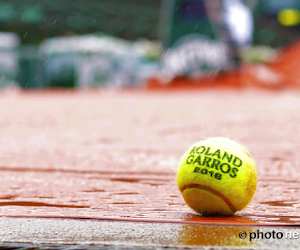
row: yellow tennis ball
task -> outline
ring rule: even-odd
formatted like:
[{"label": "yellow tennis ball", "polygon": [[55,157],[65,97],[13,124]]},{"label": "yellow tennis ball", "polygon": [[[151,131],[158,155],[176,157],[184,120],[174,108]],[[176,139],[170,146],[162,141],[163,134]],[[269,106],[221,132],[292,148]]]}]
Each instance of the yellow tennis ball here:
[{"label": "yellow tennis ball", "polygon": [[177,180],[178,186],[187,204],[193,209],[204,216],[215,215],[220,215],[225,216],[232,215],[236,212],[245,208],[252,198],[255,192],[257,183],[257,174],[255,164],[249,152],[240,144],[227,138],[217,137],[198,142],[191,146],[181,159],[177,175]]}]

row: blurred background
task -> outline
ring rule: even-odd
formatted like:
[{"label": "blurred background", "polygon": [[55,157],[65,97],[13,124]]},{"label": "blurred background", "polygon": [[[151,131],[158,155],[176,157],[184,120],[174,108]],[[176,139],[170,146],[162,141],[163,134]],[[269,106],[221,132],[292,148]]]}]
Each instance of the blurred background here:
[{"label": "blurred background", "polygon": [[[151,0],[114,0],[110,1],[100,0],[27,0],[23,1],[13,0],[0,0],[0,86],[29,89],[42,88],[89,88],[108,87],[115,88],[138,87],[156,88],[217,85],[274,87],[291,86],[299,86],[297,69],[300,62],[297,55],[300,50],[297,39],[300,33],[300,0]],[[245,76],[249,79],[245,83]]]}]

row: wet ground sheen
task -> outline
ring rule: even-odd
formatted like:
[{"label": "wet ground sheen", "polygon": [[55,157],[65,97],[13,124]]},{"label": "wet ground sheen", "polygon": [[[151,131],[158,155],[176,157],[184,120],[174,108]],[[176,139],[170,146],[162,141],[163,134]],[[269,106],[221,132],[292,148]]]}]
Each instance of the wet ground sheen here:
[{"label": "wet ground sheen", "polygon": [[[300,225],[300,152],[300,91],[269,92],[254,90],[205,90],[201,91],[166,91],[162,92],[130,91],[119,92],[109,91],[81,92],[0,92],[0,216],[17,217],[82,218],[145,222],[175,222],[180,224],[169,224],[182,229],[187,222],[191,227],[199,225],[234,225],[242,226],[283,225],[296,226]],[[248,207],[232,217],[203,217],[195,213],[185,204],[176,184],[176,171],[181,155],[194,143],[206,137],[225,136],[243,143],[256,161],[259,179],[256,194]],[[198,234],[197,229],[188,229],[188,234]]]}]

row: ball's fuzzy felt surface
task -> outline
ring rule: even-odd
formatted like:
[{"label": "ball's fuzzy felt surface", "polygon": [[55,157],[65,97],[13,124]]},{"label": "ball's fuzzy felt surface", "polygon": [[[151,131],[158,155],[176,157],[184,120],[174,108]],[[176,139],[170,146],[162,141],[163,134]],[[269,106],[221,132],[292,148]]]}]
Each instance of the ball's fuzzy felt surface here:
[{"label": "ball's fuzzy felt surface", "polygon": [[205,216],[215,215],[224,216],[232,215],[236,212],[245,208],[252,198],[255,192],[257,183],[257,175],[255,163],[246,148],[240,144],[230,139],[219,137],[211,138],[198,142],[191,146],[181,159],[177,175],[177,180],[178,186],[186,202],[192,209]]}]

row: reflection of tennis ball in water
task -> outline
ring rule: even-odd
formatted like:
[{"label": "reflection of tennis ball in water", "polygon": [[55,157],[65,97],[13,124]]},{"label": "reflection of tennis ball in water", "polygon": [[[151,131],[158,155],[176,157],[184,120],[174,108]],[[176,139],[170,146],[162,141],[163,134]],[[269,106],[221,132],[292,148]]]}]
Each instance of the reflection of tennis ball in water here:
[{"label": "reflection of tennis ball in water", "polygon": [[248,151],[241,145],[234,141],[224,138],[219,137],[207,139],[194,144],[183,156],[180,163],[177,175],[178,186],[186,202],[191,208],[205,216],[212,215],[231,215],[247,206],[254,194],[256,189],[257,179],[256,166]]}]

